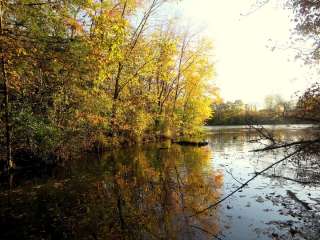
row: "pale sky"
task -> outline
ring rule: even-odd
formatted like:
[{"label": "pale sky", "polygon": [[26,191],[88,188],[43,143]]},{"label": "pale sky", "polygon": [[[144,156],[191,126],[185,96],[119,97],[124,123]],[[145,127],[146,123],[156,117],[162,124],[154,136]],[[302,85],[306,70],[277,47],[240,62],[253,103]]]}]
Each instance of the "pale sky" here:
[{"label": "pale sky", "polygon": [[[294,59],[296,52],[292,49],[287,49],[288,43],[293,26],[290,20],[291,11],[278,6],[280,0],[274,0],[258,10],[253,12],[256,0],[184,0],[178,3],[177,9],[178,15],[182,14],[184,19],[193,24],[205,29],[203,33],[214,42],[214,55],[213,60],[215,65],[216,76],[214,80],[221,91],[222,97],[226,100],[232,100],[241,99],[246,102],[262,104],[266,95],[271,94],[279,94],[288,99],[297,91],[305,89],[314,80],[309,80],[311,75],[316,71],[310,69],[310,66],[303,65],[301,61]],[[272,51],[272,50],[273,45],[280,46]],[[244,16],[244,14],[251,12],[251,14]]]}]

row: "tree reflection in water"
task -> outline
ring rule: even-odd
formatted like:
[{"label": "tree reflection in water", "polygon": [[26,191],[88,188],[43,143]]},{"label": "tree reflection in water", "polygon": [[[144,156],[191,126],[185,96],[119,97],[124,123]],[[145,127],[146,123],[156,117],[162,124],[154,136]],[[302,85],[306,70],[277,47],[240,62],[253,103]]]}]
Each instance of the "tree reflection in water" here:
[{"label": "tree reflection in water", "polygon": [[2,191],[0,199],[1,203],[1,223],[5,230],[0,233],[0,238],[9,239],[19,238],[24,239],[37,238],[54,239],[208,239],[219,233],[218,218],[216,209],[196,218],[189,218],[193,213],[218,199],[223,181],[222,173],[210,169],[210,155],[212,154],[208,148],[196,148],[173,145],[163,150],[157,146],[139,147],[105,153],[99,161],[87,160],[70,168],[69,173],[59,179],[52,178],[40,184],[36,181],[21,185],[11,190]]},{"label": "tree reflection in water", "polygon": [[[220,173],[206,171],[209,163],[209,151],[205,148],[184,148],[177,146],[172,146],[171,148],[154,150],[153,148],[145,151],[140,151],[136,149],[126,155],[122,152],[113,153],[112,158],[115,175],[110,176],[113,180],[114,184],[113,188],[114,198],[120,196],[121,200],[116,209],[121,223],[123,221],[124,227],[129,234],[149,239],[153,237],[165,239],[194,239],[194,235],[199,233],[200,228],[212,234],[217,234],[218,228],[216,219],[211,215],[202,216],[197,219],[190,219],[189,217],[193,212],[202,208],[219,197],[219,190],[222,184],[222,177]],[[132,160],[128,161],[128,155],[133,156]]]}]

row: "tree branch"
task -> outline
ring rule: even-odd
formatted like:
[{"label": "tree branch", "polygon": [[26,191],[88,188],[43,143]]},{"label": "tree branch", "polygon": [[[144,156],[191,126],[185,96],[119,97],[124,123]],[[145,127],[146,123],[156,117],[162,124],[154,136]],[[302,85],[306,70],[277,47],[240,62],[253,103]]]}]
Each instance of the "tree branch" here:
[{"label": "tree branch", "polygon": [[203,213],[219,205],[228,199],[240,190],[244,188],[246,186],[252,181],[256,178],[264,173],[275,166],[290,158],[302,150],[302,148],[299,148],[299,149],[295,151],[281,159],[268,166],[268,167],[259,172],[255,172],[257,173],[251,178],[244,183],[239,187],[220,200],[215,203],[208,206],[208,207],[198,211],[189,217],[194,217]]}]

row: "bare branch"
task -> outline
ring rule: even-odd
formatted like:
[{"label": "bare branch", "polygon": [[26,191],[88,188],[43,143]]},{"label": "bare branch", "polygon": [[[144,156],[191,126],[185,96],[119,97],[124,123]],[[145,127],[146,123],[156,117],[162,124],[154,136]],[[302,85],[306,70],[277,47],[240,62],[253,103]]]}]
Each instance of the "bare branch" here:
[{"label": "bare branch", "polygon": [[246,13],[242,13],[241,16],[248,16],[254,13],[262,8],[270,2],[270,0],[265,0],[261,3],[256,3],[255,7],[251,10]]},{"label": "bare branch", "polygon": [[190,225],[190,227],[200,230],[211,236],[216,239],[221,240],[223,239],[213,234],[207,230],[196,225]]},{"label": "bare branch", "polygon": [[252,181],[270,169],[279,164],[292,157],[298,153],[303,149],[300,148],[290,154],[279,160],[270,165],[261,171],[260,172],[256,172],[254,176],[248,180],[239,187],[220,200],[215,203],[210,205],[207,207],[203,209],[198,211],[189,217],[194,217],[203,213],[219,205],[228,199],[236,193],[238,192],[246,186]]}]

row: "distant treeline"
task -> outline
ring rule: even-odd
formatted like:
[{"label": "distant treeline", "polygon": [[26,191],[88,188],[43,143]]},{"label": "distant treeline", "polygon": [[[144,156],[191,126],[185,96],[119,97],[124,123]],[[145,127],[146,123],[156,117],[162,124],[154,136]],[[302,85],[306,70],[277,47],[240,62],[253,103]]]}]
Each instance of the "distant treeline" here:
[{"label": "distant treeline", "polygon": [[258,124],[282,124],[305,123],[309,123],[306,119],[301,120],[296,117],[296,103],[293,101],[285,101],[278,95],[271,95],[266,97],[264,106],[262,109],[258,109],[256,105],[247,104],[240,100],[232,101],[216,103],[212,106],[214,114],[212,118],[207,121],[207,125],[235,125]]}]

